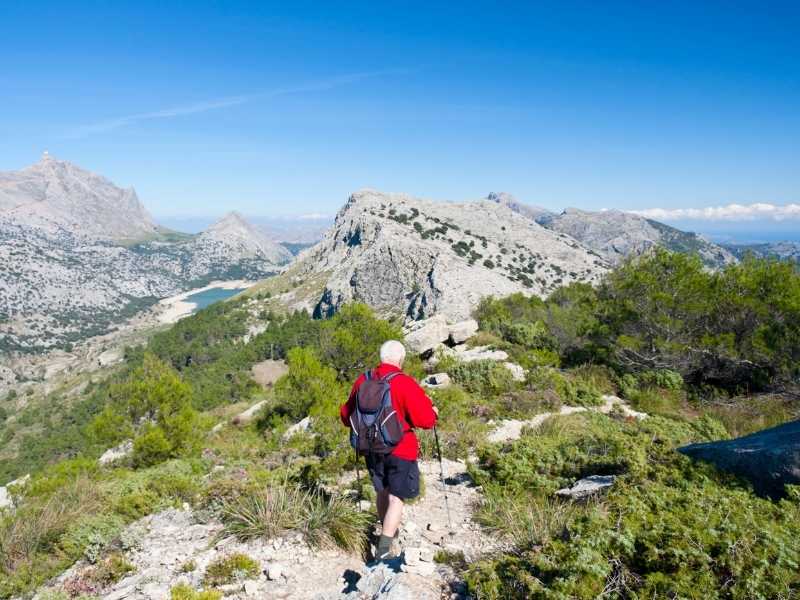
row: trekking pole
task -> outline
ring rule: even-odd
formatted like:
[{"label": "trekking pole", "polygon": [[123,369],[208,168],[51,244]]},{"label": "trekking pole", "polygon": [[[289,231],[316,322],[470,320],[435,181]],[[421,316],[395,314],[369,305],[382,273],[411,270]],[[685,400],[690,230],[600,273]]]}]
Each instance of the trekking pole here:
[{"label": "trekking pole", "polygon": [[440,480],[442,485],[448,522],[448,525],[450,529],[450,534],[453,535],[453,527],[450,514],[448,498],[446,490],[446,485],[444,476],[443,463],[439,440],[438,434],[435,424],[433,430],[437,453],[440,466]]},{"label": "trekking pole", "polygon": [[355,459],[356,472],[357,476],[357,494],[356,498],[359,512],[362,512],[361,505],[361,498],[362,490],[360,482],[359,457],[357,449],[354,449]]}]

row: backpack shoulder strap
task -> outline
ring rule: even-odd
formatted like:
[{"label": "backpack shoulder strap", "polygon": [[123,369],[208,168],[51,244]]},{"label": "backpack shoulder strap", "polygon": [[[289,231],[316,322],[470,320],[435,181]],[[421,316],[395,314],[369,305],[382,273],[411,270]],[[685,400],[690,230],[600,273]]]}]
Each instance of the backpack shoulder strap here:
[{"label": "backpack shoulder strap", "polygon": [[365,381],[370,381],[372,378],[372,372],[371,370],[367,370],[364,374],[365,378]]},{"label": "backpack shoulder strap", "polygon": [[403,374],[402,371],[395,371],[388,374],[382,378],[382,381],[388,383],[397,376]]}]

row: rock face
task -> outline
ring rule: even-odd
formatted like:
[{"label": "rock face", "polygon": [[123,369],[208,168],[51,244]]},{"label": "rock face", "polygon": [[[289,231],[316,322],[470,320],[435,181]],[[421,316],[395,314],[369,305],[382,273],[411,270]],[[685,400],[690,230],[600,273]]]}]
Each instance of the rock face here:
[{"label": "rock face", "polygon": [[334,224],[319,244],[301,254],[293,270],[298,278],[325,276],[322,294],[311,302],[317,315],[329,315],[349,300],[364,301],[383,314],[401,313],[408,322],[441,313],[451,322],[467,319],[479,300],[488,295],[506,295],[516,292],[545,295],[561,284],[575,281],[596,282],[607,269],[607,262],[574,240],[543,228],[531,220],[496,202],[443,203],[421,200],[405,195],[363,190],[353,194],[337,216]]},{"label": "rock face", "polygon": [[103,178],[65,162],[46,157],[41,162],[23,171],[0,174],[0,351],[38,351],[109,331],[113,326],[161,299],[221,279],[260,279],[273,274],[292,257],[289,252],[235,214],[228,215],[198,236],[167,234],[153,223],[132,190],[121,190]]},{"label": "rock face", "polygon": [[539,207],[522,203],[505,193],[491,193],[487,198],[535,221],[548,229],[568,235],[601,255],[613,264],[618,264],[628,256],[637,256],[658,245],[677,252],[697,253],[708,267],[716,268],[736,262],[737,258],[729,250],[713,243],[694,233],[685,232],[656,221],[633,214],[616,210],[593,212],[569,208],[558,214]]},{"label": "rock face", "polygon": [[694,444],[679,448],[680,452],[694,459],[710,462],[720,469],[742,477],[750,481],[757,493],[777,498],[783,495],[785,484],[800,484],[800,420],[798,420],[736,439],[730,440]]},{"label": "rock face", "polygon": [[78,235],[111,240],[129,240],[140,239],[157,233],[159,229],[137,197],[135,190],[119,188],[105,178],[80,168],[68,162],[55,159],[46,153],[39,162],[21,171],[0,173],[0,212],[19,223],[45,228],[53,232],[63,229]]},{"label": "rock face", "polygon": [[630,256],[637,256],[658,245],[677,252],[698,254],[706,265],[717,268],[731,263],[735,263],[737,259],[727,250],[693,233],[684,232],[661,223],[636,215],[616,210],[592,212],[569,208],[559,215],[540,217],[539,222],[546,227],[567,234],[593,249],[615,264]]},{"label": "rock face", "polygon": [[206,253],[211,259],[235,256],[246,258],[260,259],[270,264],[277,265],[289,262],[292,258],[291,253],[284,247],[268,238],[266,234],[248,222],[238,212],[231,212],[199,235],[193,242],[194,246],[198,249],[205,249]]},{"label": "rock face", "polygon": [[759,257],[763,257],[776,258],[789,261],[800,262],[800,242],[783,241],[778,242],[755,244],[725,244],[724,247],[731,252],[738,258],[744,258],[749,252]]}]

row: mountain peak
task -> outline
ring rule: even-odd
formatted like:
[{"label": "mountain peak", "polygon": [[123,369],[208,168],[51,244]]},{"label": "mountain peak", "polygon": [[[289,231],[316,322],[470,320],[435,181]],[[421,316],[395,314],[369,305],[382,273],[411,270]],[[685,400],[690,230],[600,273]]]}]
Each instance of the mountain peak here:
[{"label": "mountain peak", "polygon": [[136,240],[155,234],[157,226],[140,201],[132,188],[124,189],[117,186],[109,180],[66,161],[55,158],[46,150],[38,162],[20,171],[0,172],[0,213],[21,224],[52,230],[62,228],[76,235],[109,240]]},{"label": "mountain peak", "polygon": [[204,231],[198,238],[200,242],[215,245],[221,245],[235,249],[238,254],[244,257],[260,258],[277,265],[287,262],[291,259],[291,255],[284,247],[270,239],[261,231],[254,226],[240,213],[236,211],[230,211]]}]

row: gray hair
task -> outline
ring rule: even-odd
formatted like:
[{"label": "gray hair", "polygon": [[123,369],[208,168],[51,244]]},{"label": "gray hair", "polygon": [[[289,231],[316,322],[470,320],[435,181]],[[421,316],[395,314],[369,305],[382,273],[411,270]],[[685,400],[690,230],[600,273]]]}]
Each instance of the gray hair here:
[{"label": "gray hair", "polygon": [[390,340],[383,343],[380,349],[380,359],[382,363],[388,363],[398,366],[402,366],[406,355],[406,351],[404,345],[400,341],[394,340]]}]

